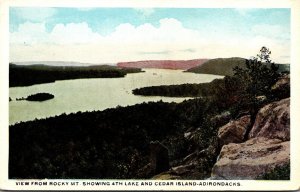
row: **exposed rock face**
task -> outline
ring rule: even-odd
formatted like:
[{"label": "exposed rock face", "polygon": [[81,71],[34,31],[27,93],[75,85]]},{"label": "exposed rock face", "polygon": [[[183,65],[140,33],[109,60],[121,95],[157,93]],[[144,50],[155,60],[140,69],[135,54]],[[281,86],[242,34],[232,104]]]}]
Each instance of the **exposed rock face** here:
[{"label": "exposed rock face", "polygon": [[255,179],[260,175],[269,171],[273,169],[277,166],[280,166],[288,163],[290,158],[290,141],[283,142],[278,139],[270,139],[258,137],[239,144],[230,144],[223,146],[221,151],[217,162],[214,166],[212,170],[212,179]]},{"label": "exposed rock face", "polygon": [[243,142],[248,126],[249,127],[251,120],[251,116],[249,115],[245,115],[247,116],[244,116],[235,121],[232,121],[221,127],[218,132],[218,136],[219,142],[221,146],[231,143],[239,143]]},{"label": "exposed rock face", "polygon": [[256,119],[252,129],[251,130],[249,134],[249,138],[262,137],[272,139],[274,138],[279,139],[283,141],[287,141],[290,140],[290,98],[288,98],[267,105],[262,108],[261,108],[256,117]]},{"label": "exposed rock face", "polygon": [[155,141],[150,143],[150,166],[152,171],[156,174],[169,170],[169,160],[168,149],[158,141]]}]

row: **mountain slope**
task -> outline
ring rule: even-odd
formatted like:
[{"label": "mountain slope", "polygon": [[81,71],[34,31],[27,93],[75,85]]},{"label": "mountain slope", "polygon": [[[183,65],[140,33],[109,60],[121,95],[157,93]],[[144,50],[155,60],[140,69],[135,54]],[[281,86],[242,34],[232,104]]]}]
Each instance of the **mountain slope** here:
[{"label": "mountain slope", "polygon": [[[233,69],[234,67],[238,66],[242,68],[245,68],[246,64],[246,59],[237,57],[232,57],[234,58],[220,58],[208,60],[208,61],[199,66],[194,67],[187,70],[187,72],[200,73],[206,74],[225,75],[223,76],[228,75],[230,76],[234,74]],[[278,69],[280,72],[285,71],[289,71],[289,65],[287,64],[275,64],[280,68]]]},{"label": "mountain slope", "polygon": [[188,72],[201,73],[209,74],[224,75],[233,75],[233,70],[232,70],[235,66],[244,67],[245,67],[246,61],[246,59],[237,57],[233,57],[235,58],[221,58],[213,59],[209,60],[201,65],[187,70]]},{"label": "mountain slope", "polygon": [[147,60],[143,61],[127,62],[121,62],[117,63],[117,66],[120,67],[124,67],[129,68],[127,67],[134,68],[150,68],[169,69],[182,69],[184,70],[201,65],[202,64],[207,61],[209,60],[207,59],[195,59],[193,60]]}]

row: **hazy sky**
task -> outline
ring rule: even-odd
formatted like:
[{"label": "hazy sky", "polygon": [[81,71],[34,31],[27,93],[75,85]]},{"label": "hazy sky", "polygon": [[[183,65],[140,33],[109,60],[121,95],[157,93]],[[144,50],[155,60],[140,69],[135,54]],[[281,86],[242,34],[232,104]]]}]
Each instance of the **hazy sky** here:
[{"label": "hazy sky", "polygon": [[189,8],[185,9],[171,8],[149,8],[145,9],[123,8],[28,8],[10,8],[10,19],[9,23],[10,37],[10,62],[31,61],[70,61],[96,63],[114,63],[120,61],[127,61],[157,59],[193,59],[198,58],[241,57],[248,58],[255,55],[262,46],[268,46],[272,52],[271,58],[276,62],[289,63],[290,57],[290,9],[225,9]]}]

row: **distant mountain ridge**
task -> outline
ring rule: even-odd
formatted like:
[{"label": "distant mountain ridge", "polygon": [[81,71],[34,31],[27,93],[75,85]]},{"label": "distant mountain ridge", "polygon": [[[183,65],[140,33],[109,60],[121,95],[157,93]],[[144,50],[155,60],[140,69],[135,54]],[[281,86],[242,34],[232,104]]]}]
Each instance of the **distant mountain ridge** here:
[{"label": "distant mountain ridge", "polygon": [[[201,65],[200,66],[196,66],[187,70],[187,72],[199,73],[208,74],[223,75],[227,75],[232,76],[234,73],[233,68],[237,66],[243,68],[247,67],[246,66],[246,60],[248,59],[237,57],[234,57],[230,58],[221,58],[211,59],[205,62]],[[290,69],[289,64],[275,64],[280,68],[278,69],[280,72],[285,71],[289,71]]]},{"label": "distant mountain ridge", "polygon": [[[101,67],[107,66],[109,68],[113,66],[116,66],[120,68],[148,68],[169,69],[178,69],[185,70],[188,72],[207,74],[224,75],[222,76],[228,75],[230,76],[234,74],[233,69],[236,65],[242,68],[245,68],[247,59],[239,57],[234,57],[230,58],[226,58],[204,59],[182,60],[149,60],[126,62],[119,62],[116,64],[101,64]],[[86,63],[63,61],[34,61],[30,62],[14,62],[14,64],[21,65],[40,67],[45,65],[52,66],[81,66],[81,67],[85,66],[94,67],[99,66],[99,64],[91,63]],[[286,71],[290,71],[290,64],[276,64],[279,68],[279,72]]]},{"label": "distant mountain ridge", "polygon": [[209,60],[207,59],[195,59],[191,60],[147,60],[143,61],[125,62],[121,62],[117,63],[118,68],[119,67],[134,68],[151,68],[170,69],[178,69],[187,70],[187,69],[201,65],[207,61]]},{"label": "distant mountain ridge", "polygon": [[19,65],[40,65],[57,66],[86,66],[103,65],[116,65],[112,63],[94,63],[93,63],[73,62],[75,61],[28,61],[24,62],[10,62]]}]

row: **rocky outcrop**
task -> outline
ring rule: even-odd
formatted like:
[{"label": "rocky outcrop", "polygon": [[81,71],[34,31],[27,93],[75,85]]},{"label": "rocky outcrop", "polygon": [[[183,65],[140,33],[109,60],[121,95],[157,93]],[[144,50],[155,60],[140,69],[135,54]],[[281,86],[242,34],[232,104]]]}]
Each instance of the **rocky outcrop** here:
[{"label": "rocky outcrop", "polygon": [[[276,168],[289,164],[290,160],[290,115],[289,108],[291,99],[287,98],[266,105],[260,109],[256,116],[250,116],[248,111],[243,112],[237,120],[233,120],[219,128],[217,138],[210,144],[208,148],[194,151],[190,150],[191,153],[176,163],[171,168],[152,177],[154,179],[205,179],[211,175],[209,179],[240,180],[250,180],[263,178],[264,175],[271,172]],[[224,124],[230,114],[226,114],[212,117],[211,122],[213,125]],[[192,142],[199,130],[190,130],[185,131],[184,136],[188,141]],[[212,169],[206,167],[213,167]]]},{"label": "rocky outcrop", "polygon": [[242,143],[239,143],[246,134],[245,126],[250,125],[250,116],[244,116],[236,121],[233,121],[225,125],[219,129],[218,136],[219,142],[225,145],[222,148],[217,161],[213,167],[211,177],[211,179],[255,179],[264,174],[272,170],[276,167],[280,167],[289,163],[290,159],[290,97],[276,102],[271,103],[261,108],[257,114],[255,120],[253,127],[249,131],[248,140]]},{"label": "rocky outcrop", "polygon": [[254,125],[249,134],[249,138],[262,137],[273,139],[275,138],[283,141],[287,141],[290,140],[290,98],[288,98],[267,105],[260,109],[256,117]]},{"label": "rocky outcrop", "polygon": [[239,120],[232,121],[221,127],[218,132],[218,137],[220,145],[221,146],[231,143],[239,143],[243,142],[246,132],[249,126],[251,121],[251,117],[250,115],[246,115],[238,119]]},{"label": "rocky outcrop", "polygon": [[240,144],[230,144],[223,146],[221,151],[217,162],[214,166],[212,170],[212,179],[233,179],[237,180],[242,179],[255,179],[262,174],[267,172],[273,169],[277,166],[285,165],[285,164],[289,163],[290,155],[290,141],[283,142],[278,139],[269,139],[261,137],[257,137]]}]

